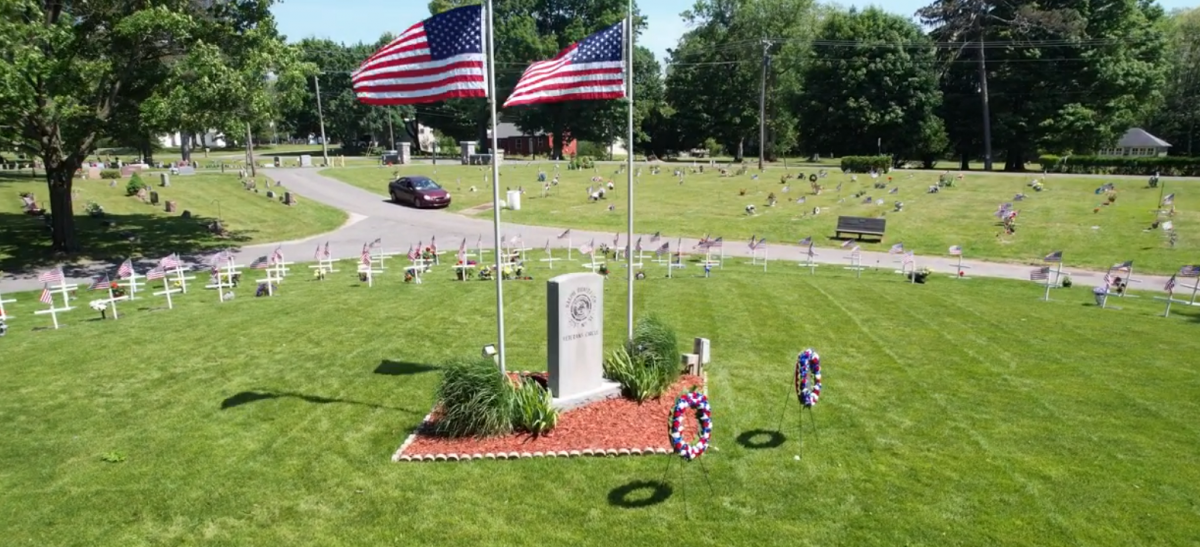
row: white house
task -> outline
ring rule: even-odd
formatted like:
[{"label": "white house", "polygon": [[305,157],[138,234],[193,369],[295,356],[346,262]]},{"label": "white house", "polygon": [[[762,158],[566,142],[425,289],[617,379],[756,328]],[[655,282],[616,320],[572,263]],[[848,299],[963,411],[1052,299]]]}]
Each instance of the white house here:
[{"label": "white house", "polygon": [[1115,147],[1099,150],[1099,156],[1124,156],[1147,157],[1165,156],[1172,145],[1140,128],[1131,128],[1120,138]]},{"label": "white house", "polygon": [[[200,142],[193,142],[192,147],[222,148],[226,147],[225,135],[214,130],[210,130],[199,136]],[[180,132],[168,134],[156,136],[160,146],[164,148],[178,148],[182,146],[182,137]]]}]

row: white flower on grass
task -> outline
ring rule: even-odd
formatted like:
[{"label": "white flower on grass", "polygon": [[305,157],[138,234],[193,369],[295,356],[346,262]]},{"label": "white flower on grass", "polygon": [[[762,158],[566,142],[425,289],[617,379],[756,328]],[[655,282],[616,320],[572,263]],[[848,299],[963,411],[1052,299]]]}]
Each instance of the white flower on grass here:
[{"label": "white flower on grass", "polygon": [[92,309],[96,311],[103,311],[107,309],[107,303],[103,300],[92,300],[89,305]]}]

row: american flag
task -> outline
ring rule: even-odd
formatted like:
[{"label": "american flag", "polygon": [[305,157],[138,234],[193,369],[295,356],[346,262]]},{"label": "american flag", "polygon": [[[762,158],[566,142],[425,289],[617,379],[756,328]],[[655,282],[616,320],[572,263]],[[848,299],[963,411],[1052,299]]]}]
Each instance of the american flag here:
[{"label": "american flag", "polygon": [[913,265],[915,261],[915,257],[913,251],[909,251],[904,255],[902,265]]},{"label": "american flag", "polygon": [[719,237],[715,239],[708,242],[708,248],[719,248],[723,246],[723,237]]},{"label": "american flag", "polygon": [[860,254],[861,249],[859,245],[858,244],[854,244],[851,248],[850,250],[852,255],[856,256]]},{"label": "american flag", "polygon": [[652,243],[654,243],[660,240],[661,236],[661,232],[656,232],[651,236],[650,241]]},{"label": "american flag", "polygon": [[271,263],[274,264],[283,263],[283,255],[281,251],[281,247],[277,247],[272,253],[270,259]]},{"label": "american flag", "polygon": [[957,245],[952,245],[954,246],[949,247],[949,254],[952,256],[962,256],[962,250],[961,246]]},{"label": "american flag", "polygon": [[1030,275],[1030,280],[1035,281],[1045,281],[1049,279],[1050,267],[1042,267],[1031,270]]},{"label": "american flag", "polygon": [[111,282],[107,274],[105,274],[102,276],[96,277],[93,281],[88,290],[106,290],[111,288]]},{"label": "american flag", "polygon": [[63,283],[64,279],[64,275],[61,266],[41,273],[37,278],[39,282],[43,282],[44,284],[55,283]]},{"label": "american flag", "polygon": [[799,242],[800,247],[801,246],[810,246],[810,248],[813,244],[813,240],[811,236],[809,236]]},{"label": "american flag", "polygon": [[1111,287],[1114,283],[1114,277],[1111,270],[1105,274],[1103,280],[1105,287]]},{"label": "american flag", "polygon": [[431,240],[430,249],[432,253],[437,254],[436,236],[431,236]]},{"label": "american flag", "polygon": [[751,250],[753,250],[757,249],[757,246],[756,235],[752,235],[751,239],[748,245]]},{"label": "american flag", "polygon": [[813,245],[810,240],[808,246],[807,255],[810,260],[815,256]]},{"label": "american flag", "polygon": [[323,253],[323,258],[328,259],[332,256],[329,250],[329,242],[327,241],[324,246]]},{"label": "american flag", "polygon": [[321,257],[321,247],[318,245],[314,252],[314,260],[318,260],[319,261]]},{"label": "american flag", "polygon": [[552,59],[533,63],[526,69],[503,107],[574,100],[593,100],[616,99],[625,97],[624,72],[624,31],[626,22],[622,21],[587,37],[563,50]]},{"label": "american flag", "polygon": [[655,251],[657,256],[661,256],[669,252],[669,242],[665,242]]},{"label": "american flag", "polygon": [[374,248],[378,246],[381,246],[382,240],[381,242],[381,238],[377,238],[369,244],[369,248]]},{"label": "american flag", "polygon": [[550,240],[548,238],[547,240],[544,248],[544,252],[548,255],[550,254],[551,250]]},{"label": "american flag", "polygon": [[640,235],[638,239],[636,242],[635,247],[635,251],[640,253],[643,249],[642,248],[642,238]]},{"label": "american flag", "polygon": [[219,272],[219,268],[222,261],[223,256],[224,252],[220,252],[212,256],[209,262],[210,268],[211,273],[215,275]]},{"label": "american flag", "polygon": [[1200,277],[1200,265],[1188,265],[1181,267],[1178,273],[1178,277]]},{"label": "american flag", "polygon": [[267,269],[271,264],[271,260],[266,256],[260,256],[253,261],[250,265],[250,269]]},{"label": "american flag", "polygon": [[1114,269],[1112,270],[1127,271],[1132,268],[1133,261],[1129,260],[1131,261],[1126,261],[1122,263],[1116,264],[1110,269]]},{"label": "american flag", "polygon": [[146,280],[152,280],[163,279],[166,275],[165,269],[160,265],[149,270],[146,274]]},{"label": "american flag", "polygon": [[43,290],[40,295],[39,300],[41,302],[48,305],[53,305],[53,296],[49,289],[48,285],[44,285]]},{"label": "american flag", "polygon": [[619,234],[619,232],[615,234],[613,246],[615,250],[615,248],[619,247],[620,232]]},{"label": "american flag", "polygon": [[579,250],[582,254],[591,254],[594,249],[594,238],[591,242],[580,247]]},{"label": "american flag", "polygon": [[1056,251],[1049,254],[1044,257],[1044,262],[1059,263],[1062,261],[1063,251]]},{"label": "american flag", "polygon": [[[360,257],[360,261],[361,265],[365,266],[369,269],[371,265],[371,258],[368,246],[364,244]],[[410,256],[412,252],[410,247]]]},{"label": "american flag", "polygon": [[[410,249],[407,254],[407,258],[412,261],[418,260],[419,254],[417,249],[410,245]],[[366,253],[366,251],[363,252]]]},{"label": "american flag", "polygon": [[850,248],[853,244],[854,246],[854,241],[852,240],[845,240],[841,246],[843,248]]},{"label": "american flag", "polygon": [[1176,277],[1174,274],[1168,281],[1164,287],[1164,290],[1170,295],[1172,294],[1176,284]]},{"label": "american flag", "polygon": [[1175,193],[1173,193],[1168,195],[1163,198],[1162,205],[1172,205],[1175,195]]},{"label": "american flag", "polygon": [[454,98],[487,96],[483,27],[483,9],[479,4],[450,10],[434,16],[410,27],[394,40],[373,54],[352,75],[353,89],[359,101],[366,104],[383,105],[429,103]]},{"label": "american flag", "polygon": [[899,254],[904,252],[903,243],[897,243],[892,246],[889,251],[889,254]]},{"label": "american flag", "polygon": [[466,255],[466,238],[463,238],[462,243],[461,243],[457,254],[457,258],[459,262],[465,261]]},{"label": "american flag", "polygon": [[159,263],[159,267],[164,270],[174,269],[180,267],[180,262],[177,254],[173,253],[161,259]]},{"label": "american flag", "polygon": [[117,272],[120,279],[125,279],[130,277],[135,274],[131,259],[126,259],[119,267]]},{"label": "american flag", "polygon": [[571,232],[571,229],[567,229],[556,238],[561,239],[565,239],[569,237]]},{"label": "american flag", "polygon": [[764,249],[766,244],[766,238],[762,238],[757,241],[757,242],[754,248],[756,250],[760,249]]}]

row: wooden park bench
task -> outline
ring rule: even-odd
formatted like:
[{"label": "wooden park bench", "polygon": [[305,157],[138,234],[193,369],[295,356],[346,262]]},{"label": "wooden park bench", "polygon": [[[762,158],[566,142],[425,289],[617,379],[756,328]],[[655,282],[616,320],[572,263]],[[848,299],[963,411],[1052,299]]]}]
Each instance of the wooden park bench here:
[{"label": "wooden park bench", "polygon": [[839,238],[843,233],[858,235],[860,240],[864,235],[872,236],[876,236],[881,239],[883,238],[885,231],[886,220],[882,218],[873,218],[841,216],[838,219],[835,235]]}]

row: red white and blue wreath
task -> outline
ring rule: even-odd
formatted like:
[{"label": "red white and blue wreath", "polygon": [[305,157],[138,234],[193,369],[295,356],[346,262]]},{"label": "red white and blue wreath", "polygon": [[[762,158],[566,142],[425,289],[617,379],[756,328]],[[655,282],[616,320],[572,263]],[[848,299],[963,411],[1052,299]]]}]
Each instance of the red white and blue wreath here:
[{"label": "red white and blue wreath", "polygon": [[[705,394],[693,391],[680,396],[674,406],[670,422],[670,439],[674,452],[686,460],[693,460],[704,454],[708,446],[712,431],[711,407]],[[695,409],[697,419],[699,423],[699,433],[694,444],[687,443],[682,436],[684,418],[688,409]]]},{"label": "red white and blue wreath", "polygon": [[795,388],[799,400],[804,407],[811,407],[817,404],[822,389],[820,361],[819,355],[810,347],[799,354],[797,360],[795,368]]}]

